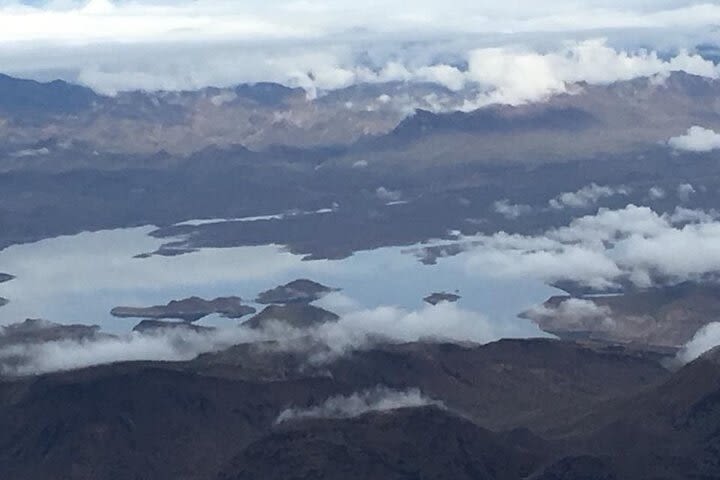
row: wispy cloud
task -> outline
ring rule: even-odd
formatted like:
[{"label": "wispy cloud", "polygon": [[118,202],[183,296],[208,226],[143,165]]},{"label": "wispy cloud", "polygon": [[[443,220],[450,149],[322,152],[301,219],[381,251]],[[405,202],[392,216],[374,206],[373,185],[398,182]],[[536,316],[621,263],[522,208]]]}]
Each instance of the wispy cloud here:
[{"label": "wispy cloud", "polygon": [[328,398],[319,405],[306,408],[298,407],[289,408],[281,412],[275,423],[281,423],[295,420],[311,418],[350,418],[359,416],[369,412],[377,411],[381,412],[395,410],[403,408],[414,408],[432,405],[442,407],[442,403],[431,399],[425,396],[416,388],[403,391],[394,390],[383,387],[376,387],[375,389],[367,390],[347,396],[337,396]]}]

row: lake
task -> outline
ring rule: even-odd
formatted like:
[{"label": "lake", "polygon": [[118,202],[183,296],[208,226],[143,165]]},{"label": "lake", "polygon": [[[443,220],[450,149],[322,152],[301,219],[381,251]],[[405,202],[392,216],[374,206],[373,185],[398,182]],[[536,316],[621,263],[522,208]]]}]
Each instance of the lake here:
[{"label": "lake", "polygon": [[[0,285],[0,296],[10,300],[9,304],[0,308],[0,324],[9,324],[29,318],[41,318],[60,323],[99,324],[105,331],[121,333],[129,330],[140,320],[113,318],[109,312],[115,306],[149,306],[195,295],[207,298],[236,295],[250,302],[262,291],[298,278],[308,278],[330,286],[342,288],[342,293],[323,300],[321,305],[342,313],[358,309],[392,306],[414,311],[423,307],[423,297],[434,292],[458,292],[462,297],[457,307],[482,313],[509,336],[539,336],[543,334],[533,323],[516,317],[518,313],[556,293],[554,289],[535,279],[493,277],[480,269],[469,267],[466,253],[439,259],[436,265],[425,265],[405,247],[394,247],[358,252],[346,259],[305,261],[278,245],[207,249],[172,257],[154,256],[134,258],[138,255],[156,250],[169,239],[158,239],[149,235],[156,226],[82,233],[13,246],[0,251],[0,271],[16,275],[16,279]],[[208,325],[229,325],[237,322],[211,315],[199,323]]]}]

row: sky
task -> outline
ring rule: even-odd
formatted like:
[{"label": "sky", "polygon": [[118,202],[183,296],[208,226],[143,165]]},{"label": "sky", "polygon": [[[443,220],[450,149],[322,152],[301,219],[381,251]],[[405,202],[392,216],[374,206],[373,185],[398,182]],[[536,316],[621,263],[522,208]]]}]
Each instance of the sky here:
[{"label": "sky", "polygon": [[[586,42],[612,50],[614,58],[602,51],[604,60],[624,65],[625,76],[648,73],[632,63],[637,56],[643,61],[654,54],[665,61],[687,50],[691,55],[698,45],[713,46],[719,43],[720,2],[679,0],[573,1],[508,0],[503,2],[461,0],[429,1],[372,0],[361,2],[346,0],[248,0],[158,1],[64,0],[30,1],[0,0],[0,72],[43,80],[57,77],[87,85],[109,95],[121,90],[179,90],[268,80],[309,89],[329,90],[367,81],[434,81],[456,90],[478,82],[502,83],[519,64],[521,75],[544,73],[536,58],[521,55],[557,55],[548,66],[554,68]],[[560,77],[559,81],[583,79],[584,71]],[[510,100],[534,94],[509,92]],[[542,88],[558,89],[556,83]]]}]

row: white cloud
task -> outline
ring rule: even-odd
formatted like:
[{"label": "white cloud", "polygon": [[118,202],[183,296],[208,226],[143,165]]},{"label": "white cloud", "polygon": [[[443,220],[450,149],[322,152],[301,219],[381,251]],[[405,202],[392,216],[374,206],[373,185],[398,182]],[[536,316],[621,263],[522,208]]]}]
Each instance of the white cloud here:
[{"label": "white cloud", "polygon": [[541,321],[545,330],[552,331],[557,324],[558,329],[586,331],[600,329],[611,329],[615,326],[610,308],[605,306],[600,306],[587,299],[570,298],[553,306],[544,304],[534,307],[523,314],[527,317],[537,321]]},{"label": "white cloud", "polygon": [[492,238],[492,243],[499,240],[501,242],[492,249],[486,244],[473,250],[468,264],[469,268],[480,268],[494,275],[506,278],[530,277],[540,279],[550,283],[562,280],[571,280],[599,289],[607,288],[613,285],[613,281],[623,273],[620,267],[603,252],[584,246],[565,245],[555,242],[550,249],[543,249],[540,244],[544,243],[543,239],[539,239],[538,245],[527,248],[514,248],[510,245],[503,245],[501,237]]},{"label": "white cloud", "polygon": [[545,99],[551,95],[568,92],[568,85],[582,81],[592,84],[609,84],[617,81],[681,71],[712,78],[718,78],[718,68],[711,62],[683,51],[669,60],[662,59],[654,52],[640,51],[633,53],[612,48],[602,38],[572,44],[558,52],[538,53],[520,49],[502,48],[480,49],[472,51],[469,56],[468,77],[473,81],[489,87],[488,91],[465,103],[463,110],[471,110],[490,104],[499,103],[515,105]]},{"label": "white cloud", "polygon": [[678,186],[676,192],[679,199],[684,202],[688,202],[691,196],[696,193],[696,191],[693,185],[688,183],[683,183]]},{"label": "white cloud", "polygon": [[677,353],[677,359],[684,364],[694,360],[705,353],[720,345],[720,322],[713,322],[701,328],[687,344]]},{"label": "white cloud", "polygon": [[665,190],[663,188],[656,186],[654,186],[649,189],[648,194],[651,199],[656,200],[662,199],[665,198],[666,194]]},{"label": "white cloud", "polygon": [[335,292],[331,292],[314,302],[312,303],[317,306],[338,314],[343,315],[361,310],[362,308],[361,304],[354,299],[339,291]]},{"label": "white cloud", "polygon": [[586,208],[595,205],[600,199],[617,195],[628,195],[629,191],[626,187],[618,187],[602,186],[592,183],[574,192],[566,192],[559,195],[555,198],[549,201],[550,207],[554,209],[575,208]]},{"label": "white cloud", "polygon": [[693,126],[687,130],[686,134],[669,139],[668,143],[670,147],[679,150],[694,152],[708,152],[713,150],[720,149],[720,134],[712,130],[697,126]]},{"label": "white cloud", "polygon": [[402,194],[400,191],[394,190],[389,189],[383,186],[381,186],[376,189],[375,195],[381,200],[388,202],[394,202],[398,201],[402,198]]},{"label": "white cloud", "polygon": [[505,199],[494,202],[493,206],[495,211],[503,216],[508,219],[516,219],[524,215],[528,214],[532,212],[532,208],[528,205],[520,204],[511,204],[508,199]]},{"label": "white cloud", "polygon": [[[463,309],[454,304],[444,302],[434,306],[425,304],[421,309],[412,311],[392,306],[384,306],[373,309],[355,311],[343,315],[339,321],[322,325],[313,331],[312,335],[330,348],[329,357],[343,354],[349,351],[374,344],[379,338],[392,342],[411,342],[426,339],[431,339],[452,342],[463,342],[486,343],[505,337],[518,336],[520,325],[505,324],[499,325],[489,321],[483,314]],[[318,356],[317,361],[325,361],[327,354]]]},{"label": "white cloud", "polygon": [[433,65],[419,68],[414,75],[417,79],[441,85],[453,91],[458,91],[463,89],[467,81],[467,77],[465,73],[457,68],[449,65]]},{"label": "white cloud", "polygon": [[310,418],[350,418],[359,416],[372,411],[384,412],[404,408],[414,408],[433,405],[442,407],[442,403],[425,397],[419,390],[415,388],[403,391],[392,390],[385,387],[377,387],[373,389],[360,392],[347,396],[337,396],[326,399],[322,404],[307,408],[289,408],[281,412],[275,423],[281,423],[294,420]]}]

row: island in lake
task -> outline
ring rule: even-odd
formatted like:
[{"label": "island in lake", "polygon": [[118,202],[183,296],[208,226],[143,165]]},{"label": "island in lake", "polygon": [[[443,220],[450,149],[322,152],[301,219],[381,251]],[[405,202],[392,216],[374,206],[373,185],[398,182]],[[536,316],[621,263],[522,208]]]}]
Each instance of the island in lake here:
[{"label": "island in lake", "polygon": [[433,305],[437,305],[438,303],[447,302],[454,303],[461,299],[461,296],[456,294],[443,292],[435,292],[428,296],[423,299],[426,303]]},{"label": "island in lake", "polygon": [[98,325],[86,325],[82,324],[66,325],[56,323],[41,319],[27,319],[23,322],[0,327],[0,348],[8,348],[12,346],[37,344],[41,343],[67,341],[89,341],[112,337],[113,336],[102,332]]},{"label": "island in lake", "polygon": [[187,322],[193,322],[211,314],[219,314],[228,318],[238,318],[255,313],[256,309],[243,303],[241,297],[219,297],[212,300],[207,300],[194,296],[180,300],[174,300],[165,305],[146,307],[129,307],[123,306],[112,308],[111,313],[114,317],[125,318],[172,319],[178,319]]},{"label": "island in lake", "polygon": [[257,297],[256,302],[260,304],[279,304],[302,303],[309,303],[317,300],[332,292],[339,291],[339,289],[329,287],[307,279],[298,279],[283,285],[279,286],[261,293]]},{"label": "island in lake", "polygon": [[137,332],[143,334],[163,334],[167,332],[180,332],[203,333],[208,333],[214,331],[216,328],[196,325],[186,322],[154,320],[150,319],[144,319],[133,328],[133,332]]}]

